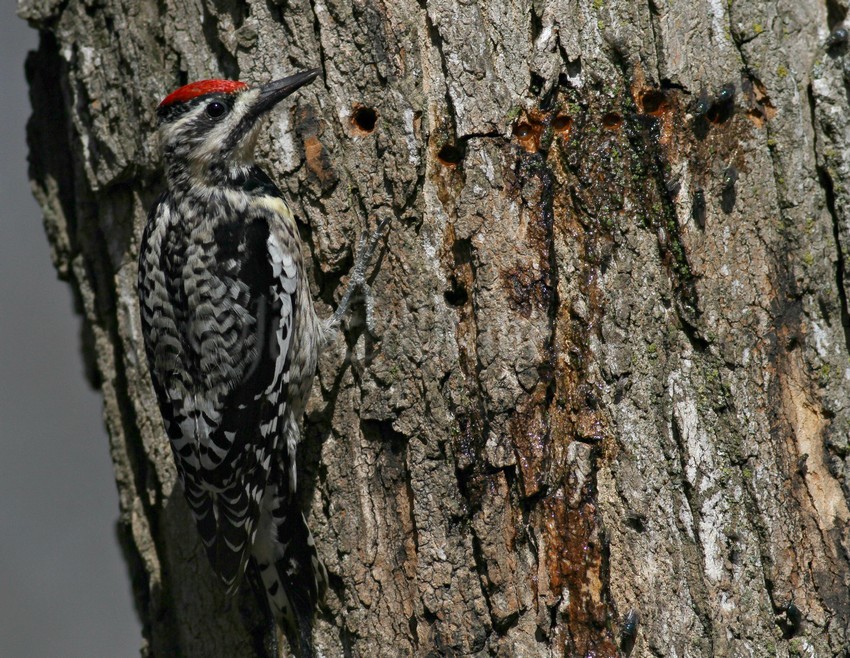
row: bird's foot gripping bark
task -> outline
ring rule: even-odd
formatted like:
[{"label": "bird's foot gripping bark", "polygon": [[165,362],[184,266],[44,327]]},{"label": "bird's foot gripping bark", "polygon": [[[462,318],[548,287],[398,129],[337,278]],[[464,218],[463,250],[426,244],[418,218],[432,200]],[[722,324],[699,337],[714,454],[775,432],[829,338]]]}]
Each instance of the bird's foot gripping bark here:
[{"label": "bird's foot gripping bark", "polygon": [[390,215],[379,221],[376,229],[370,234],[366,229],[361,235],[358,245],[356,262],[351,271],[349,283],[337,308],[327,324],[329,330],[337,328],[348,310],[352,297],[357,290],[361,290],[364,296],[366,321],[367,330],[372,333],[374,328],[373,317],[373,299],[365,274],[380,241],[386,234],[390,223]]}]

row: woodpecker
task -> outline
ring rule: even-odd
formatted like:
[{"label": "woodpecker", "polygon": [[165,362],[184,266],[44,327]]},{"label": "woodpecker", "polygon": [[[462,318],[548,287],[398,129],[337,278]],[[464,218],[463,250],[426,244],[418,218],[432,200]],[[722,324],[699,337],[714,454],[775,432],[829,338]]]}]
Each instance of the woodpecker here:
[{"label": "woodpecker", "polygon": [[363,273],[383,230],[383,224],[362,247],[348,289],[332,318],[326,322],[317,317],[306,277],[298,228],[291,212],[271,178],[252,162],[261,120],[279,102],[318,76],[318,68],[253,88],[241,81],[207,80],[187,84],[169,95],[157,106],[158,127],[167,187],[150,212],[141,242],[138,284],[142,330],[150,373],[184,493],[212,568],[232,596],[239,588],[247,571],[259,583],[276,622],[293,638],[302,658],[312,657],[312,615],[328,580],[297,499],[296,456],[300,439],[299,427],[316,369],[319,350],[344,313],[354,287],[363,284]]}]

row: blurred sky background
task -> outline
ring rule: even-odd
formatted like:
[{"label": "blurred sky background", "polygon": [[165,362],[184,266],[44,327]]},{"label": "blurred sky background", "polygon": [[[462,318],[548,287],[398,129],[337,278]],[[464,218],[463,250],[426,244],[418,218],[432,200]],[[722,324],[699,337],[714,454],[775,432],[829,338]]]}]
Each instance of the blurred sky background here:
[{"label": "blurred sky background", "polygon": [[73,314],[70,288],[55,277],[41,221],[41,214],[30,193],[27,177],[25,123],[31,111],[23,67],[27,51],[36,47],[38,34],[14,15],[16,2],[5,2],[0,10],[0,72],[4,92],[0,96],[0,148],[0,337],[0,658],[117,658],[140,655],[140,625],[132,607],[129,578],[114,534],[119,504],[101,412],[101,398],[84,380],[79,345],[80,319]]}]

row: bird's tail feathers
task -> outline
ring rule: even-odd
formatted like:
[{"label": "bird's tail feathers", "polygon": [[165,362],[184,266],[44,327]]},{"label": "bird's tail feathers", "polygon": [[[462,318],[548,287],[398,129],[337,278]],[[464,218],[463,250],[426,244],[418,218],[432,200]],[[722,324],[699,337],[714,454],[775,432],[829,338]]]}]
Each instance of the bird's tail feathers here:
[{"label": "bird's tail feathers", "polygon": [[312,630],[314,609],[327,590],[327,572],[318,557],[313,538],[299,507],[289,496],[280,497],[272,496],[269,505],[264,506],[253,552],[266,593],[270,607],[278,622],[299,647],[300,658],[312,658]]}]

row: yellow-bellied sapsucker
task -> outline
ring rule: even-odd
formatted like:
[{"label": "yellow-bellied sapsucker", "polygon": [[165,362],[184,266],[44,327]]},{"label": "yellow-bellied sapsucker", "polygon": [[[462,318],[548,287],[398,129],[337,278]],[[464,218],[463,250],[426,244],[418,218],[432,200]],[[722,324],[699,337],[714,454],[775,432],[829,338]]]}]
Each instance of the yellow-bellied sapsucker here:
[{"label": "yellow-bellied sapsucker", "polygon": [[317,365],[318,352],[330,327],[338,321],[375,248],[382,226],[360,253],[346,296],[329,322],[318,319],[307,283],[297,225],[275,184],[252,161],[260,118],[289,94],[318,77],[319,70],[310,70],[254,89],[237,81],[207,80],[186,85],[165,98],[157,109],[167,188],[150,213],[141,244],[138,281],[142,328],[151,376],[184,491],[212,568],[233,595],[247,571],[262,583],[271,613],[296,641],[302,658],[312,655],[312,613],[327,579],[297,500],[296,453],[300,435],[299,425]]}]

